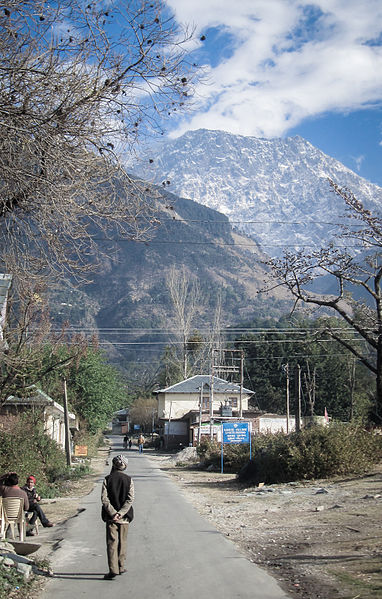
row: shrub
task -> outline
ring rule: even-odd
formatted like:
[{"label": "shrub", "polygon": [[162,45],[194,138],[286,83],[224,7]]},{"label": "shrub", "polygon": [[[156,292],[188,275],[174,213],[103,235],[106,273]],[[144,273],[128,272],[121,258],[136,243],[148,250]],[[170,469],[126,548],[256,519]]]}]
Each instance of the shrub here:
[{"label": "shrub", "polygon": [[371,466],[382,458],[382,437],[367,431],[360,427],[349,424],[334,423],[327,427],[317,426],[287,435],[281,433],[273,435],[260,435],[254,438],[254,460],[250,469],[242,467],[238,474],[240,480],[256,484],[260,482],[271,483],[285,482],[306,479],[324,478],[339,474],[344,475],[361,473],[367,471]]},{"label": "shrub", "polygon": [[31,474],[37,477],[39,493],[46,497],[51,496],[56,489],[55,481],[67,471],[65,455],[56,442],[50,439],[44,432],[42,421],[38,412],[34,412],[11,420],[8,429],[0,431],[0,473],[14,471],[18,473],[21,485],[25,484],[27,476]]}]

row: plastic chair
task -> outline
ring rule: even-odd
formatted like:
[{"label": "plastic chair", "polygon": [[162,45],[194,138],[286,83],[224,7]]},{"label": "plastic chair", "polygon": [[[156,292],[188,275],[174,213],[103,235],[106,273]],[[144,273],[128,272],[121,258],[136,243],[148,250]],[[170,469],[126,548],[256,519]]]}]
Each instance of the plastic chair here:
[{"label": "plastic chair", "polygon": [[23,542],[25,538],[25,529],[24,500],[19,497],[3,497],[3,509],[5,525],[5,530],[11,529],[12,537],[15,540],[15,536],[14,529],[16,523],[18,525],[19,537],[21,542]]},{"label": "plastic chair", "polygon": [[4,539],[5,537],[5,517],[3,511],[3,506],[2,501],[3,499],[4,498],[0,497],[0,539]]}]

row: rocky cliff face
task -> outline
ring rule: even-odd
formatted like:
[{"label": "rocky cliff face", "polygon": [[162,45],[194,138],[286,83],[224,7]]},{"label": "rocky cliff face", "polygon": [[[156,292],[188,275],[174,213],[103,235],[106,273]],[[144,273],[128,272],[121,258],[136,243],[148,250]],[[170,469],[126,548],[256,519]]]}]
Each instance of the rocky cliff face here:
[{"label": "rocky cliff face", "polygon": [[190,282],[197,281],[201,291],[197,313],[193,325],[196,330],[205,331],[213,324],[217,302],[221,300],[222,313],[221,328],[256,315],[265,317],[274,314],[282,314],[290,308],[290,301],[283,289],[277,288],[267,295],[257,293],[265,286],[264,281],[269,280],[268,270],[264,265],[264,254],[253,240],[233,230],[226,216],[190,200],[179,198],[163,190],[158,201],[158,219],[160,223],[152,232],[150,240],[146,242],[118,241],[105,243],[102,270],[92,276],[92,283],[79,289],[68,284],[62,285],[52,292],[52,309],[57,327],[67,321],[72,329],[84,332],[89,336],[93,332],[98,334],[102,345],[116,362],[125,366],[133,360],[145,362],[157,359],[174,335],[174,310],[167,285],[168,274],[172,267],[185,272]]},{"label": "rocky cliff face", "polygon": [[270,140],[234,135],[220,131],[199,130],[189,132],[174,140],[166,141],[139,162],[129,166],[133,171],[146,179],[160,184],[164,183],[172,192],[218,210],[228,217],[233,226],[245,232],[258,241],[265,252],[271,255],[279,255],[284,247],[319,246],[322,241],[336,237],[336,223],[343,221],[344,207],[342,200],[332,192],[328,183],[328,178],[349,189],[371,209],[382,206],[382,189],[363,179],[336,160],[328,156],[300,137]]}]

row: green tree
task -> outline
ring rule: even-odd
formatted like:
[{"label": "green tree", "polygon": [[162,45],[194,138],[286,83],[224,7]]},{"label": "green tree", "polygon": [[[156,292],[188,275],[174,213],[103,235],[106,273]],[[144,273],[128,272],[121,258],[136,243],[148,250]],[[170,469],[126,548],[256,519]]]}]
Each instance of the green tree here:
[{"label": "green tree", "polygon": [[[72,357],[61,370],[54,369],[46,376],[41,381],[43,387],[55,399],[61,403],[63,378],[67,379],[68,397],[69,405],[80,418],[82,426],[94,433],[103,428],[110,420],[114,412],[125,407],[129,402],[126,384],[121,374],[114,366],[110,364],[102,353],[95,349],[89,349],[80,357],[72,353]],[[49,349],[46,349],[46,361],[62,359],[66,356],[71,357],[70,348],[62,346],[54,355],[49,354]]]},{"label": "green tree", "polygon": [[[323,415],[326,407],[331,416],[343,420],[348,420],[356,416],[362,418],[366,401],[363,390],[367,373],[361,365],[356,365],[350,352],[326,334],[327,328],[337,326],[338,332],[345,327],[336,319],[323,319],[313,320],[295,318],[292,323],[284,319],[271,323],[270,321],[258,322],[259,333],[246,335],[236,342],[236,347],[244,349],[245,355],[245,384],[255,389],[257,405],[263,410],[285,414],[286,404],[286,368],[288,364],[290,383],[290,409],[294,411],[294,395],[295,371],[298,364],[301,368],[302,402],[303,414],[308,415]],[[355,365],[354,381],[352,387],[352,368]]]}]

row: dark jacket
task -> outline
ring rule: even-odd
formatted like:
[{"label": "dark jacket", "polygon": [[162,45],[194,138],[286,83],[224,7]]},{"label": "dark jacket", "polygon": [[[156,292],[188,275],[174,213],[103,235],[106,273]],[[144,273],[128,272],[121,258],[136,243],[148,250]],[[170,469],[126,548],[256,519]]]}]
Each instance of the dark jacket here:
[{"label": "dark jacket", "polygon": [[26,485],[21,488],[26,492],[29,502],[29,506],[30,508],[35,505],[37,504],[37,497],[38,495],[35,487],[34,487],[31,489]]},{"label": "dark jacket", "polygon": [[114,515],[118,512],[121,516],[121,523],[127,523],[132,521],[134,517],[132,503],[134,499],[134,485],[130,476],[123,471],[117,470],[112,470],[110,474],[105,477],[102,488],[102,512],[101,514],[102,520],[106,522],[112,520]]}]

